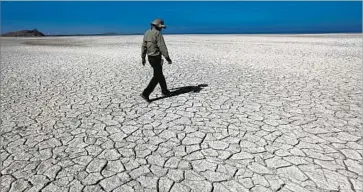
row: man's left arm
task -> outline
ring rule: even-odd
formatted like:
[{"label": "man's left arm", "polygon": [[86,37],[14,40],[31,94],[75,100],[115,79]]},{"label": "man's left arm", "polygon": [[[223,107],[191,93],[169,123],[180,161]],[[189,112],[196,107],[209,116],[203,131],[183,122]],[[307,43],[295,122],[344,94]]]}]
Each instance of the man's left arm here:
[{"label": "man's left arm", "polygon": [[167,47],[165,43],[165,41],[162,34],[160,33],[157,37],[157,44],[159,48],[161,53],[170,64],[171,62],[171,61],[168,51]]}]

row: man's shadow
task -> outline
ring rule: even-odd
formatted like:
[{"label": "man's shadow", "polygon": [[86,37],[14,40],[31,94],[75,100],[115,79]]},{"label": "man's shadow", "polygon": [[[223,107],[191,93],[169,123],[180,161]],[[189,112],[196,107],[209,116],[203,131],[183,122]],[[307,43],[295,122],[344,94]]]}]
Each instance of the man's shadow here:
[{"label": "man's shadow", "polygon": [[172,97],[191,92],[199,93],[203,88],[208,86],[208,84],[199,84],[201,85],[193,86],[187,86],[175,88],[171,89],[171,91],[169,95],[164,96],[152,99],[150,99],[151,102],[166,98]]}]

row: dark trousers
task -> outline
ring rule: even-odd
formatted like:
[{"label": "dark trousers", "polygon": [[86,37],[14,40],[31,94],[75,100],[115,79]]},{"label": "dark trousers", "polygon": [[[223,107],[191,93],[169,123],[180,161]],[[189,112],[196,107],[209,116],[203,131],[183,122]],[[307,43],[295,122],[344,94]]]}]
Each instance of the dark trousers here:
[{"label": "dark trousers", "polygon": [[168,91],[166,83],[165,78],[162,71],[162,66],[161,61],[162,57],[160,56],[148,56],[148,60],[153,69],[153,77],[146,88],[143,93],[145,96],[149,96],[151,93],[155,88],[158,83],[159,83],[162,90],[162,93],[167,93]]}]

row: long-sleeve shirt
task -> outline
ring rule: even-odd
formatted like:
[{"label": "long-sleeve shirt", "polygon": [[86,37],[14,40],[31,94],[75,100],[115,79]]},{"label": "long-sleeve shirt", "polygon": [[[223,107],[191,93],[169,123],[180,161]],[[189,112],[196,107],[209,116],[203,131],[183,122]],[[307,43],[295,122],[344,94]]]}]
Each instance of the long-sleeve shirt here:
[{"label": "long-sleeve shirt", "polygon": [[141,55],[143,59],[144,57],[145,59],[146,55],[150,56],[154,56],[163,55],[168,61],[170,58],[168,52],[168,50],[163,37],[160,31],[159,31],[154,28],[145,32],[142,45],[142,51],[141,49],[142,54]]}]

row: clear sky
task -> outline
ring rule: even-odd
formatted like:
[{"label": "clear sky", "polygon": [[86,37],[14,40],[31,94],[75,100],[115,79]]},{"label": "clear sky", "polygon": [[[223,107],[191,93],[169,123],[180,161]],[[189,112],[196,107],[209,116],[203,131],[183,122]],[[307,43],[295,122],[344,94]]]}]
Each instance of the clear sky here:
[{"label": "clear sky", "polygon": [[302,2],[293,1],[289,2],[284,1],[278,2],[257,2],[252,1],[242,2],[193,2],[189,1],[179,2],[167,2],[163,1],[155,2],[148,1],[144,2],[117,2],[113,1],[107,2],[80,1],[76,2],[63,1],[57,2],[25,2],[10,1],[1,3],[1,33],[19,30],[36,28],[45,34],[61,34],[118,32],[123,33],[141,33],[148,29],[152,20],[157,17],[163,18],[168,27],[163,33],[281,33],[328,32],[362,32],[362,2],[353,1],[349,2],[345,1],[319,2],[308,1]]}]

